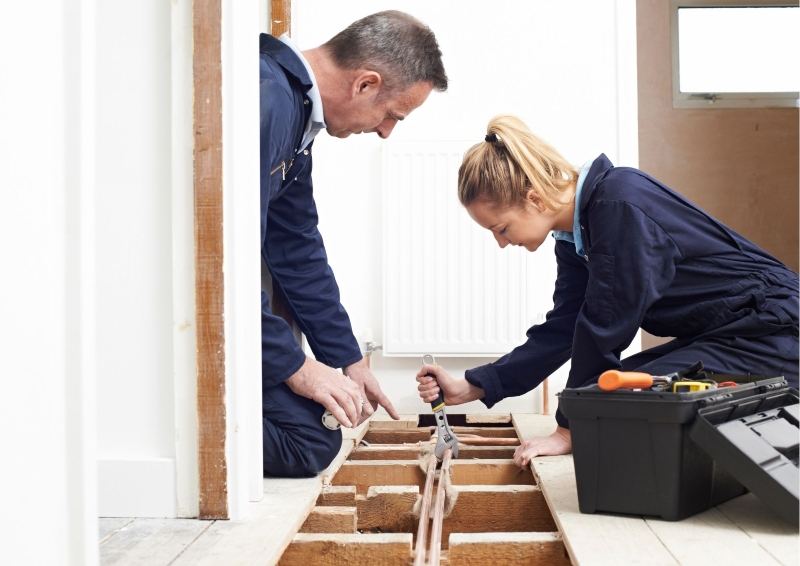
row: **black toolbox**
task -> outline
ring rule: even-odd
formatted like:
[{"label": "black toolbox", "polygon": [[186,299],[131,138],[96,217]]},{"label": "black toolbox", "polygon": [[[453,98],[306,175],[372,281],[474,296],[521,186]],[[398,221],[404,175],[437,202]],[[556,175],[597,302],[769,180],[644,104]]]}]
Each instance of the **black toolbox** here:
[{"label": "black toolbox", "polygon": [[689,393],[643,390],[601,391],[596,385],[561,391],[559,406],[569,420],[580,511],[585,513],[604,512],[654,516],[669,520],[678,520],[702,511],[750,490],[787,521],[798,524],[798,391],[789,388],[783,378],[770,378],[736,386]]}]

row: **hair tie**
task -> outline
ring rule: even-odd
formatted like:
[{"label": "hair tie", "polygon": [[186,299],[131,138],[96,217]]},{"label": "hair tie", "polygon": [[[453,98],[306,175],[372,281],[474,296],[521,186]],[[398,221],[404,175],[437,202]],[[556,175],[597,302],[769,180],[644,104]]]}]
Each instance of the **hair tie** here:
[{"label": "hair tie", "polygon": [[495,133],[490,133],[485,136],[485,141],[489,143],[496,143],[501,141],[501,138]]}]

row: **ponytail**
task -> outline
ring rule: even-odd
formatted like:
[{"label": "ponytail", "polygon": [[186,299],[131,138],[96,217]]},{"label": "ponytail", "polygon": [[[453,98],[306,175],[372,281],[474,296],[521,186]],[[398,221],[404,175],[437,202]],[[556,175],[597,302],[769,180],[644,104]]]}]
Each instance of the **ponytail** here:
[{"label": "ponytail", "polygon": [[459,198],[464,207],[479,199],[506,206],[520,205],[525,199],[529,190],[533,189],[545,208],[555,211],[568,204],[573,195],[566,193],[577,179],[577,171],[556,150],[533,134],[522,121],[512,115],[494,117],[489,123],[484,142],[471,147],[465,155],[458,176]]}]

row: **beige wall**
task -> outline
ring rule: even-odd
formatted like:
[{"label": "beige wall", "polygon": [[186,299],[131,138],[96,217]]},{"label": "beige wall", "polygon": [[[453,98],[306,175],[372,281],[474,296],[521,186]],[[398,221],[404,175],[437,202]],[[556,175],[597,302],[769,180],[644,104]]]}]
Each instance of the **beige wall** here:
[{"label": "beige wall", "polygon": [[[676,109],[672,107],[670,11],[670,2],[663,0],[637,0],[639,131],[640,168],[677,190],[732,228],[770,252],[795,270],[798,266],[798,108],[730,109]],[[646,348],[653,343],[646,339],[643,344]]]}]

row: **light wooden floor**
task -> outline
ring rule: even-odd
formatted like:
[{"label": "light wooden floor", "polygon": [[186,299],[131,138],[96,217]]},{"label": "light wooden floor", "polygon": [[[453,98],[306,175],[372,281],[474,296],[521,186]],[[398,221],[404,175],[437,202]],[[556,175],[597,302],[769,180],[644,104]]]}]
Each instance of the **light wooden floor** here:
[{"label": "light wooden floor", "polygon": [[[536,458],[531,466],[544,494],[571,558],[575,565],[617,565],[621,564],[729,566],[740,565],[796,565],[800,563],[800,538],[797,531],[777,518],[756,498],[749,494],[679,522],[605,515],[588,515],[579,513],[572,456]],[[278,558],[302,524],[315,502],[322,485],[332,477],[367,430],[366,425],[348,434],[340,454],[327,470],[315,478],[295,480],[265,479],[265,498],[254,506],[246,521],[202,521],[178,519],[101,519],[99,532],[101,564],[130,566],[191,565],[234,565],[265,564],[265,557]],[[516,413],[512,419],[521,439],[548,433],[555,427],[552,417]]]},{"label": "light wooden floor", "polygon": [[[679,565],[762,566],[779,564],[796,566],[800,561],[800,537],[797,530],[779,519],[752,494],[741,496],[709,510],[678,522],[597,514],[583,514],[579,512],[572,456],[535,458],[531,465],[535,473],[574,565]],[[515,414],[513,419],[520,439],[551,432],[554,426],[538,415]]]}]

